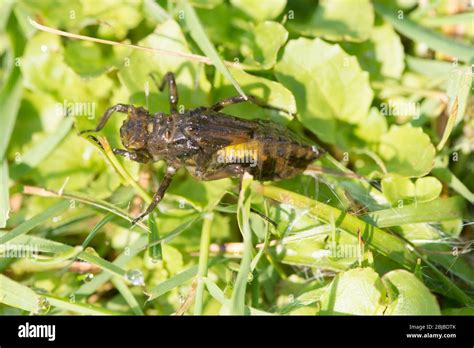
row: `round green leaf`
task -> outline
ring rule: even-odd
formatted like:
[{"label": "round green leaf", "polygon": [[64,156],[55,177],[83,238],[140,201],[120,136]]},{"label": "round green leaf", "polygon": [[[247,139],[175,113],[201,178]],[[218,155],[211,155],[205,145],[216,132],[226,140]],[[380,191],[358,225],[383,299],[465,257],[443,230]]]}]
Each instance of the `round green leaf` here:
[{"label": "round green leaf", "polygon": [[361,43],[344,43],[343,47],[350,55],[356,55],[362,68],[366,71],[370,73],[371,80],[381,79],[384,77],[395,78],[397,79],[401,77],[405,66],[404,61],[405,56],[404,49],[400,38],[393,28],[389,23],[382,22],[382,24],[374,26],[369,39]]},{"label": "round green leaf", "polygon": [[433,167],[435,155],[435,149],[428,135],[424,133],[422,129],[413,127],[410,123],[402,126],[392,125],[388,133],[384,134],[381,138],[381,142],[379,148],[379,154],[384,161],[389,172],[409,177],[419,177],[428,174]]},{"label": "round green leaf", "polygon": [[305,126],[326,142],[335,143],[338,124],[338,120],[346,123],[355,124],[365,121],[372,101],[373,93],[369,84],[368,74],[361,70],[356,58],[349,55],[343,51],[339,45],[331,45],[319,39],[310,40],[305,38],[291,40],[286,46],[282,60],[276,65],[275,70],[278,80],[294,93],[298,108],[298,117]]},{"label": "round green leaf", "polygon": [[422,282],[413,274],[405,270],[399,270],[390,271],[381,278],[388,290],[388,293],[392,301],[387,307],[385,314],[388,315],[441,315],[440,309],[435,297]]},{"label": "round green leaf", "polygon": [[415,194],[417,202],[424,202],[433,200],[439,197],[442,189],[442,185],[440,181],[434,177],[428,176],[430,177],[417,178],[415,185]]},{"label": "round green leaf", "polygon": [[374,12],[372,4],[369,0],[348,1],[342,0],[336,1],[326,0],[322,0],[311,18],[308,22],[300,23],[296,22],[290,26],[303,35],[325,38],[332,41],[346,41],[359,42],[367,40],[369,38],[374,22]]},{"label": "round green leaf", "polygon": [[382,303],[385,297],[385,289],[377,273],[372,268],[357,268],[339,274],[336,276],[326,292],[321,296],[321,314],[332,315],[345,315],[349,314],[356,315],[373,315],[382,313],[384,307]]},{"label": "round green leaf", "polygon": [[251,0],[231,0],[231,4],[235,7],[239,9],[247,15],[256,21],[262,21],[275,18],[282,12],[286,5],[287,1],[285,0],[261,0],[257,1]]},{"label": "round green leaf", "polygon": [[288,37],[288,33],[282,25],[276,22],[266,21],[255,26],[253,31],[248,32],[249,36],[246,45],[245,43],[241,45],[241,51],[243,56],[246,57],[244,64],[253,66],[257,69],[269,69],[275,65],[278,51],[285,43]]},{"label": "round green leaf", "polygon": [[409,178],[396,175],[390,175],[381,180],[382,191],[387,199],[392,205],[396,205],[402,202],[412,199],[415,194],[415,186]]},{"label": "round green leaf", "polygon": [[386,117],[382,116],[378,109],[374,107],[372,107],[366,121],[359,124],[355,130],[355,134],[360,138],[370,143],[375,143],[379,141],[381,136],[387,131],[388,127]]}]

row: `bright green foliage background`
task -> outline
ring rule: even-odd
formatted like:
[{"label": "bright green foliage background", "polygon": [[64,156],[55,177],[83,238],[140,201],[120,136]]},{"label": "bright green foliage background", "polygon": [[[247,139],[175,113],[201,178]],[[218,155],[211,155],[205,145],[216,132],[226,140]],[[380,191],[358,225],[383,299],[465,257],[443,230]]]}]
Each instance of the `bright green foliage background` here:
[{"label": "bright green foliage background", "polygon": [[[474,272],[472,255],[474,186],[474,104],[471,66],[474,62],[474,12],[453,13],[448,0],[430,1],[419,7],[415,1],[295,0],[195,0],[185,1],[7,0],[0,3],[0,271],[0,314],[107,314],[165,315],[174,314],[285,314],[334,315],[473,314]],[[235,179],[198,183],[182,169],[156,212],[142,224],[131,229],[130,221],[147,203],[162,178],[165,164],[139,165],[100,149],[94,142],[77,135],[78,130],[93,128],[104,111],[115,103],[128,103],[168,113],[168,91],[159,92],[149,73],[161,78],[169,70],[177,75],[180,110],[209,105],[243,91],[285,111],[270,111],[247,103],[226,108],[227,113],[249,119],[268,119],[286,126],[329,152],[315,163],[333,174],[303,175],[282,182],[259,184],[246,176],[239,194]],[[34,29],[29,20],[75,34],[207,57],[209,66],[196,60],[67,38]],[[113,147],[122,147],[118,130],[124,117],[116,114],[101,133]],[[94,107],[92,116],[87,111],[65,118],[63,105],[82,102]],[[32,247],[40,256],[20,258],[8,253],[20,247]],[[279,225],[275,228],[250,211],[251,207],[265,213]],[[349,176],[352,170],[364,179]]]}]

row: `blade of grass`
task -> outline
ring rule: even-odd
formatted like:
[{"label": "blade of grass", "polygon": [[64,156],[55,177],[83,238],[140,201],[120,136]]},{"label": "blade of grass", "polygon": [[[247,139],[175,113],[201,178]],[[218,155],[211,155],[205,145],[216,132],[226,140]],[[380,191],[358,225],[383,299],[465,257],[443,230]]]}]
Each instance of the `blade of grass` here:
[{"label": "blade of grass", "polygon": [[461,13],[453,15],[444,16],[430,17],[425,17],[420,20],[420,24],[430,27],[440,27],[445,25],[449,25],[462,24],[464,23],[468,25],[474,23],[474,12],[464,12],[466,13]]},{"label": "blade of grass", "polygon": [[[124,278],[126,271],[118,265],[104,259],[97,255],[92,254],[86,251],[77,252],[76,248],[65,244],[38,237],[32,236],[19,235],[19,236],[15,238],[15,245],[3,244],[3,250],[7,251],[10,247],[15,248],[19,246],[29,247],[32,251],[39,252],[55,253],[47,260],[36,261],[42,263],[54,263],[56,258],[58,262],[62,262],[70,258],[77,258],[95,265],[107,272],[110,275],[114,275]],[[8,236],[8,233],[0,233],[0,236],[4,237]]]},{"label": "blade of grass", "polygon": [[[136,241],[115,259],[112,264],[120,267],[124,266],[136,255],[142,251],[146,250],[149,246],[147,242],[148,236],[144,235],[139,237]],[[111,278],[111,275],[103,273],[95,277],[90,282],[83,285],[77,290],[76,294],[81,295],[88,295],[92,293],[100,286]],[[200,216],[191,218],[166,235],[155,242],[158,243],[171,240],[184,231],[193,223],[199,220]]]},{"label": "blade of grass", "polygon": [[13,1],[8,1],[0,3],[0,32],[4,32],[7,23],[13,6]]},{"label": "blade of grass", "polygon": [[436,167],[432,169],[432,174],[439,179],[444,182],[455,191],[458,193],[472,204],[474,204],[474,194],[465,186],[463,182],[456,177],[448,168]]},{"label": "blade of grass", "polygon": [[123,314],[117,312],[88,304],[72,303],[71,301],[48,295],[42,294],[38,294],[28,287],[0,274],[0,303],[34,313],[38,313],[40,308],[39,309],[40,299],[43,298],[51,305],[62,309],[85,315],[112,315]]},{"label": "blade of grass", "polygon": [[[194,265],[185,270],[162,282],[155,286],[148,294],[148,300],[146,301],[151,301],[159,297],[177,287],[189,281],[197,275],[199,267],[199,265]],[[214,265],[218,263],[227,261],[228,260],[216,257],[210,260],[208,267],[208,269]]]},{"label": "blade of grass", "polygon": [[83,251],[77,255],[77,258],[82,260],[96,265],[102,269],[108,272],[109,274],[118,276],[125,279],[125,277],[126,271],[122,268],[104,259],[99,256]]},{"label": "blade of grass", "polygon": [[157,261],[162,260],[162,244],[158,242],[160,240],[158,228],[156,221],[156,213],[152,213],[149,217],[148,221],[150,232],[148,236],[148,244],[150,245],[148,249],[149,255],[153,261]]},{"label": "blade of grass", "polygon": [[459,59],[459,60],[469,62],[474,56],[474,47],[454,40],[434,31],[421,26],[407,17],[399,18],[396,10],[392,10],[379,3],[374,3],[374,7],[376,12],[393,25],[395,29],[407,37],[415,41],[424,43],[431,49],[450,55]]},{"label": "blade of grass", "polygon": [[144,13],[149,16],[155,20],[159,23],[161,23],[171,18],[169,14],[157,3],[153,0],[144,0],[143,6],[144,8]]},{"label": "blade of grass", "polygon": [[33,290],[9,278],[2,274],[0,274],[0,302],[12,307],[18,308],[27,311],[35,313],[38,309],[39,300],[40,296],[36,294]]},{"label": "blade of grass", "polygon": [[472,67],[466,67],[464,69],[454,69],[448,82],[447,94],[449,98],[449,106],[448,104],[449,115],[447,123],[443,132],[442,138],[437,146],[437,150],[440,151],[446,143],[455,125],[463,119],[471,89],[472,79]]},{"label": "blade of grass", "polygon": [[217,70],[231,82],[239,94],[245,98],[247,98],[244,92],[238,83],[234,78],[220,57],[211,41],[210,41],[205,32],[193,7],[187,1],[181,0],[180,4],[183,9],[185,21],[191,36],[200,48],[210,59]]},{"label": "blade of grass", "polygon": [[[395,236],[356,217],[341,211],[336,208],[295,193],[277,187],[264,185],[254,182],[253,189],[266,197],[281,203],[290,203],[297,207],[309,209],[309,213],[319,219],[328,223],[334,216],[337,227],[346,231],[357,237],[360,230],[363,239],[368,247],[391,259],[410,271],[414,270],[417,264],[417,258],[421,258],[419,253],[414,251],[414,247]],[[431,275],[444,285],[443,293],[447,296],[455,299],[467,305],[473,305],[474,301],[430,262],[426,262]],[[427,260],[423,255],[422,260]]]},{"label": "blade of grass", "polygon": [[69,201],[62,201],[50,207],[43,212],[34,216],[30,219],[24,222],[0,238],[0,245],[5,243],[23,234],[27,233],[40,224],[64,212],[69,206]]},{"label": "blade of grass", "polygon": [[[205,285],[211,296],[224,306],[228,307],[231,303],[231,301],[225,298],[225,296],[221,289],[212,281],[208,278],[204,278],[204,281]],[[256,315],[273,315],[273,313],[271,313],[260,310],[254,308],[249,306],[245,306],[244,310],[245,314]]]},{"label": "blade of grass", "polygon": [[[367,180],[360,180],[344,177],[326,175],[323,173],[325,181],[332,185],[343,187],[355,200],[364,205],[371,211],[385,209],[390,206],[381,192],[370,184]],[[451,272],[463,279],[471,279],[470,272],[466,273],[467,261],[462,259],[450,256],[450,261],[448,255],[428,254],[429,259],[434,262],[445,268],[447,272]],[[474,195],[466,188],[462,182],[458,179],[446,168],[437,167],[431,173],[447,184],[462,196],[472,203],[474,200]],[[400,226],[403,230],[403,235],[419,235],[419,229],[425,229],[434,230],[431,225],[424,223],[408,224]],[[320,159],[323,166],[346,173],[350,173],[350,171],[331,156],[327,154]],[[437,233],[441,239],[442,237],[439,232],[433,231]]]},{"label": "blade of grass", "polygon": [[112,282],[116,288],[128,304],[132,310],[136,315],[144,315],[144,313],[141,307],[132,293],[126,284],[123,280],[115,277],[112,277]]},{"label": "blade of grass", "polygon": [[8,186],[9,178],[9,173],[7,159],[2,159],[4,160],[0,160],[0,228],[5,228],[8,218],[10,209],[9,196],[9,184]]},{"label": "blade of grass", "polygon": [[0,89],[0,114],[2,118],[2,125],[0,128],[0,161],[3,161],[17,117],[22,97],[22,90],[23,92],[21,71],[18,67],[14,67],[13,62],[14,58],[22,56],[24,40],[22,33],[18,29],[14,16],[11,16],[7,28],[9,42],[13,52],[7,55],[10,61],[6,66],[12,67],[7,76],[3,85]]},{"label": "blade of grass", "polygon": [[[18,246],[32,246],[37,252],[50,253],[64,253],[69,251],[71,247],[67,245],[57,242],[45,239],[40,237],[28,235],[22,235],[15,238],[15,244],[5,243],[7,244],[2,245],[2,250],[6,252],[11,249],[14,250]],[[4,232],[0,231],[0,236],[4,236],[9,232]]]},{"label": "blade of grass", "polygon": [[[124,266],[134,257],[141,251],[146,247],[147,241],[147,235],[142,235],[129,247],[128,247],[111,263],[114,265],[120,267]],[[111,279],[112,275],[108,273],[102,273],[97,275],[89,282],[82,285],[75,293],[77,295],[89,295],[93,293],[99,287],[106,282]]]},{"label": "blade of grass", "polygon": [[435,78],[443,77],[447,79],[454,68],[452,62],[442,61],[430,59],[420,58],[412,56],[406,56],[407,67],[411,70],[420,74]]},{"label": "blade of grass", "polygon": [[[133,218],[128,216],[128,214],[123,210],[110,203],[103,200],[96,199],[92,199],[80,193],[67,193],[63,192],[60,194],[54,191],[38,187],[30,186],[24,186],[23,193],[33,195],[44,197],[52,197],[65,199],[69,201],[78,201],[96,208],[113,213],[113,214],[131,222]],[[144,225],[141,221],[136,226],[140,227],[143,231],[149,232],[148,226]]]},{"label": "blade of grass", "polygon": [[252,238],[252,234],[250,226],[250,222],[251,190],[252,178],[249,174],[245,173],[242,179],[241,191],[239,196],[237,217],[239,228],[243,237],[244,249],[238,274],[235,283],[232,295],[230,311],[232,315],[245,315],[245,301],[246,289],[251,269],[252,254],[253,250]]},{"label": "blade of grass", "polygon": [[69,132],[74,122],[73,117],[67,117],[60,123],[55,132],[50,135],[25,153],[22,157],[22,162],[11,166],[11,176],[12,180],[17,180],[39,164],[53,151]]},{"label": "blade of grass", "polygon": [[142,250],[144,250],[153,246],[160,244],[164,242],[168,242],[170,241],[185,231],[193,224],[202,218],[203,214],[198,214],[200,215],[192,215],[188,216],[186,221],[164,236],[157,239],[152,243],[148,243]]},{"label": "blade of grass", "polygon": [[446,199],[437,199],[430,202],[413,204],[383,210],[373,211],[361,217],[364,220],[378,227],[382,228],[407,224],[413,223],[430,222],[438,222],[452,220],[458,218],[462,218],[466,207],[464,199],[458,196],[457,196]]},{"label": "blade of grass", "polygon": [[42,295],[49,303],[51,305],[66,311],[70,311],[78,314],[87,315],[124,315],[125,313],[118,312],[114,311],[94,305],[74,302],[72,302],[68,299],[65,299],[54,296],[46,295]]},{"label": "blade of grass", "polygon": [[203,303],[204,285],[203,278],[207,276],[208,268],[209,251],[211,234],[211,230],[213,218],[213,213],[207,213],[204,218],[201,235],[200,248],[199,263],[197,279],[197,285],[195,297],[194,315],[202,315],[203,307]]},{"label": "blade of grass", "polygon": [[[251,272],[254,272],[256,267],[258,264],[262,255],[266,252],[270,242],[270,239],[271,233],[269,229],[269,222],[264,220],[265,228],[265,236],[264,240],[263,245],[252,260],[250,268]],[[268,215],[268,210],[266,202],[265,205],[265,214]]]},{"label": "blade of grass", "polygon": [[173,289],[190,280],[197,274],[198,270],[198,264],[189,268],[184,271],[177,274],[171,278],[164,281],[155,286],[152,290],[148,292],[148,300],[146,301],[151,301],[159,297]]},{"label": "blade of grass", "polygon": [[97,223],[89,233],[84,241],[83,240],[82,247],[85,249],[100,230],[101,228],[115,217],[115,215],[111,213],[108,213]]}]

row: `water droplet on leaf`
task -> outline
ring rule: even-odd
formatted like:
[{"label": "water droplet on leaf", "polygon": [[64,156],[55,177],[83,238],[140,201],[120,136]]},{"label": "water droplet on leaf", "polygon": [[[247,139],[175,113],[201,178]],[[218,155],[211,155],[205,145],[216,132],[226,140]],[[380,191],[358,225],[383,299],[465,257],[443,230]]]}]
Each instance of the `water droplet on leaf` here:
[{"label": "water droplet on leaf", "polygon": [[89,282],[94,278],[94,274],[92,273],[87,273],[84,277],[84,282]]},{"label": "water droplet on leaf", "polygon": [[144,276],[142,272],[140,270],[136,269],[132,269],[128,271],[127,271],[125,275],[126,279],[133,285],[136,286],[140,286],[144,285]]}]

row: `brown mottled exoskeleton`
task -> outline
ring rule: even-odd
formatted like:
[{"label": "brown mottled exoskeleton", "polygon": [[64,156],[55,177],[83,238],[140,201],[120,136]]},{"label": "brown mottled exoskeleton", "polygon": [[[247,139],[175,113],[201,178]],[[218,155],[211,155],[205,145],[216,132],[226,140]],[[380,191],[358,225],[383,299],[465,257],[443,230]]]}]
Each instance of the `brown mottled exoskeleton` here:
[{"label": "brown mottled exoskeleton", "polygon": [[253,102],[260,106],[274,108],[264,105],[254,97],[237,96],[223,100],[210,107],[199,107],[183,113],[177,113],[178,97],[175,79],[173,73],[167,73],[159,87],[162,91],[167,83],[170,91],[170,115],[158,112],[151,115],[145,108],[122,104],[117,104],[106,111],[95,129],[81,132],[96,132],[101,130],[114,112],[126,113],[128,117],[121,127],[120,132],[122,143],[126,149],[113,149],[114,153],[142,163],[153,161],[165,160],[167,164],[166,174],[153,198],[152,202],[143,213],[131,223],[135,224],[151,212],[162,199],[176,171],[181,167],[186,167],[190,174],[198,180],[213,180],[229,177],[241,177],[245,171],[258,180],[275,180],[289,178],[303,172],[321,153],[316,147],[305,143],[289,130],[270,121],[258,120],[245,120],[219,112],[223,108],[230,105],[247,101]]}]

